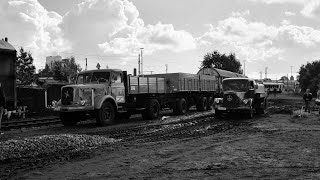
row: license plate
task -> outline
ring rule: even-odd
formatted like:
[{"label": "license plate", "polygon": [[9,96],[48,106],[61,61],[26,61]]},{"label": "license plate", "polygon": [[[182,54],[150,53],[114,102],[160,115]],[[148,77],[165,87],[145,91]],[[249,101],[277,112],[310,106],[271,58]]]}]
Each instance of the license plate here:
[{"label": "license plate", "polygon": [[224,107],[218,107],[218,110],[226,110],[226,108]]}]

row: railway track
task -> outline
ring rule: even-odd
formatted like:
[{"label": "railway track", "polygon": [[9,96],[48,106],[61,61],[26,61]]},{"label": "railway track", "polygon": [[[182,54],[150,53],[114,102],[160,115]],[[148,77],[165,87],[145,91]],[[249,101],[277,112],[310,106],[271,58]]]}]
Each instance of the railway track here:
[{"label": "railway track", "polygon": [[17,129],[21,128],[34,127],[44,126],[56,124],[60,124],[61,122],[58,116],[48,116],[48,117],[30,118],[14,120],[8,120],[1,123],[1,129],[4,130]]}]

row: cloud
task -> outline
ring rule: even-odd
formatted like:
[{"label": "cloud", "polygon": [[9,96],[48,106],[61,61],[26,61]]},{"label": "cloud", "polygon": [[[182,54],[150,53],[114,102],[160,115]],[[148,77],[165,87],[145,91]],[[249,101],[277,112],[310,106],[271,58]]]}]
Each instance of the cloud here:
[{"label": "cloud", "polygon": [[[143,20],[139,16],[139,12],[135,6],[130,2],[126,0],[87,0],[76,6],[64,16],[61,26],[65,33],[65,38],[73,42],[73,48],[79,50],[102,51],[107,54],[128,55],[138,55],[141,46],[145,48],[145,52],[150,54],[159,50],[163,50],[182,51],[196,48],[195,40],[191,34],[182,30],[175,30],[172,24],[166,24],[158,23],[154,25],[145,25]],[[80,50],[78,44],[80,43],[82,44]]]},{"label": "cloud", "polygon": [[310,18],[314,18],[319,17],[320,5],[320,1],[318,0],[247,0],[249,1],[256,2],[260,2],[268,4],[286,4],[284,3],[291,4],[297,4],[303,6],[303,9],[299,12],[304,16]]},{"label": "cloud", "polygon": [[303,48],[316,47],[320,45],[320,31],[311,27],[292,25],[289,21],[285,21],[279,26],[268,25],[262,22],[256,22],[248,21],[246,18],[242,17],[233,16],[218,22],[217,26],[211,25],[206,25],[206,27],[210,28],[203,36],[198,39],[199,44],[206,46],[223,46],[239,55],[240,59],[245,59],[249,61],[267,60],[273,57],[281,57],[288,46],[299,45]]},{"label": "cloud", "polygon": [[40,62],[45,60],[44,55],[54,52],[66,50],[70,47],[66,41],[62,38],[62,34],[61,29],[57,26],[62,20],[62,16],[54,12],[47,11],[37,0],[11,0],[7,1],[1,1],[0,5],[1,9],[0,14],[0,22],[4,25],[0,27],[5,36],[9,37],[9,42],[16,46],[16,48],[23,46],[27,50],[31,51],[35,60],[35,64],[38,66],[44,66]]},{"label": "cloud", "polygon": [[289,11],[286,11],[285,14],[287,16],[295,16],[297,14]]}]

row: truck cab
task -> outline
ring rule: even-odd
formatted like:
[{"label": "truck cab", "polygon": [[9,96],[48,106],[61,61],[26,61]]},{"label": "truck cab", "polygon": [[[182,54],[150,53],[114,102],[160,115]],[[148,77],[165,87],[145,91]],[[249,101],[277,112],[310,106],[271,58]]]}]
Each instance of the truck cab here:
[{"label": "truck cab", "polygon": [[125,103],[125,87],[123,78],[127,73],[117,69],[102,69],[100,70],[93,70],[80,72],[77,76],[74,84],[72,84],[62,87],[61,91],[61,95],[60,118],[64,125],[73,125],[85,117],[85,114],[88,113],[95,114],[97,119],[97,123],[104,125],[111,124],[114,119],[115,114],[121,106],[121,105]]},{"label": "truck cab", "polygon": [[263,84],[257,84],[254,79],[244,78],[227,78],[222,81],[222,94],[223,94],[221,98],[215,98],[214,103],[215,101],[215,115],[217,118],[221,118],[222,114],[229,113],[241,113],[246,114],[249,118],[253,118],[253,113],[264,113],[266,105],[266,95]]}]

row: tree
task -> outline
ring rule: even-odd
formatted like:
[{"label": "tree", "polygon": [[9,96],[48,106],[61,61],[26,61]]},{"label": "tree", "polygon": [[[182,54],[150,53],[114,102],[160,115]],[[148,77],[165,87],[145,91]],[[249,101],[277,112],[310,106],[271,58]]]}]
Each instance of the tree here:
[{"label": "tree", "polygon": [[299,72],[299,76],[298,80],[300,84],[302,90],[305,91],[306,89],[310,89],[313,95],[314,94],[315,94],[320,87],[320,60],[316,60],[318,61],[309,62],[305,65],[302,65],[300,68]]},{"label": "tree", "polygon": [[35,67],[33,64],[33,58],[31,53],[29,52],[25,52],[23,48],[21,47],[19,50],[18,56],[16,60],[16,70],[17,80],[19,80],[21,85],[29,85],[37,80],[37,76],[35,74]]},{"label": "tree", "polygon": [[289,80],[287,76],[282,76],[280,79],[280,81],[288,81]]},{"label": "tree", "polygon": [[54,79],[62,81],[69,81],[69,79],[71,79],[78,73],[82,70],[80,66],[80,65],[75,62],[75,58],[73,56],[69,57],[71,58],[63,59],[63,61],[55,61],[53,64],[52,71]]},{"label": "tree", "polygon": [[242,74],[243,70],[242,72],[241,66],[242,66],[240,62],[236,57],[234,53],[230,53],[229,55],[223,54],[221,54],[217,51],[212,51],[214,52],[205,54],[204,59],[201,63],[201,68],[212,68],[212,67],[229,71]]}]

